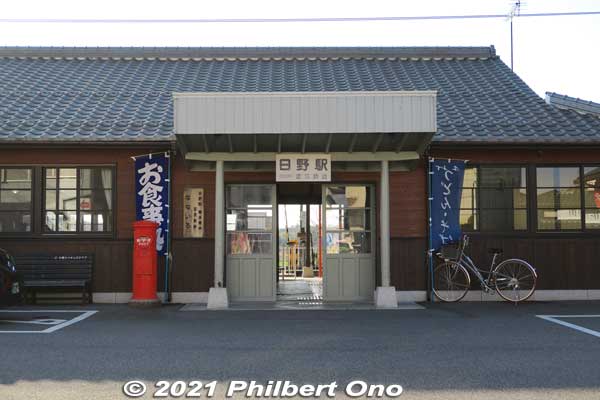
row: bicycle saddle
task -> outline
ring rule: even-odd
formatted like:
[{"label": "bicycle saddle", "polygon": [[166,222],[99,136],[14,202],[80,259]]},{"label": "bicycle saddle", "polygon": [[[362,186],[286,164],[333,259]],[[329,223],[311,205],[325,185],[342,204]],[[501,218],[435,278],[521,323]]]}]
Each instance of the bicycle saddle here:
[{"label": "bicycle saddle", "polygon": [[501,248],[489,248],[489,250],[488,250],[490,254],[501,254],[503,253],[503,249]]}]

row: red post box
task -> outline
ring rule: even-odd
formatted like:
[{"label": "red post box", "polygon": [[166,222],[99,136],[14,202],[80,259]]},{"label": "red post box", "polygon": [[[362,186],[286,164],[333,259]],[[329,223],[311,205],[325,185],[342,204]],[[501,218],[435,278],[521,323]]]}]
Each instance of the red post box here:
[{"label": "red post box", "polygon": [[151,221],[137,221],[133,223],[134,236],[133,261],[133,295],[130,304],[144,304],[149,305],[160,303],[157,294],[157,262],[156,239],[156,231],[158,224]]}]

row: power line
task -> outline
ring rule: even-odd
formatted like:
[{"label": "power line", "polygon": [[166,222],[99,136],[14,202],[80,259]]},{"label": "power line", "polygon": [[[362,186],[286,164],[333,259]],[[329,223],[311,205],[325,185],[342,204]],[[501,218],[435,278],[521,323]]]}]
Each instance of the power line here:
[{"label": "power line", "polygon": [[[303,18],[225,18],[203,19],[78,19],[56,18],[41,19],[31,18],[0,18],[0,23],[57,23],[122,24],[122,23],[131,24],[141,23],[146,24],[181,23],[187,24],[216,23],[293,23],[306,22],[310,23],[315,22],[363,22],[396,21],[437,20],[474,19],[486,19],[511,18],[510,14],[477,14],[475,15],[451,15],[429,16],[402,16],[380,17],[325,17]],[[584,11],[580,12],[529,13],[521,13],[517,17],[548,17],[569,16],[600,15],[600,11]]]}]

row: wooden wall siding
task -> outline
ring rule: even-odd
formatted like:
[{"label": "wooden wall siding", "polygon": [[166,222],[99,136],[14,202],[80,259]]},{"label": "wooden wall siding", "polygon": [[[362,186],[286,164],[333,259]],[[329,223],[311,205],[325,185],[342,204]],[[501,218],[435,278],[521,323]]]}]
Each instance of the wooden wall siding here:
[{"label": "wooden wall siding", "polygon": [[[210,239],[175,239],[172,244],[173,253],[172,288],[172,292],[208,292],[209,288],[213,286],[214,276],[214,240]],[[159,281],[164,280],[159,276]]]},{"label": "wooden wall siding", "polygon": [[391,238],[390,269],[391,284],[398,290],[414,291],[419,290],[426,290],[427,284],[427,268],[425,262],[426,238]]},{"label": "wooden wall siding", "polygon": [[[469,253],[473,260],[482,268],[486,269],[491,261],[492,256],[487,249],[494,247],[501,247],[505,251],[501,259],[514,258],[521,258],[531,263],[538,270],[539,278],[537,288],[541,290],[581,290],[600,289],[600,238],[534,238],[530,237],[508,238],[488,237],[475,234],[471,236]],[[391,247],[391,281],[397,290],[426,290],[427,284],[427,268],[425,260],[426,239],[412,238],[401,239],[393,237]],[[473,279],[473,290],[480,289],[479,283]]]},{"label": "wooden wall siding", "polygon": [[417,238],[422,238],[427,236],[426,225],[427,212],[426,205],[427,192],[426,189],[426,175],[424,165],[420,165],[416,170],[407,172],[390,172],[390,229],[392,238],[404,238],[408,237]]},{"label": "wooden wall siding", "polygon": [[[491,247],[503,247],[505,258],[514,257],[522,258],[532,263],[540,274],[538,289],[600,289],[600,238],[533,238],[529,237],[509,238],[488,237],[479,235],[471,235],[470,253],[474,260],[482,266],[489,265],[491,258],[487,251]],[[90,253],[95,255],[93,290],[97,292],[131,292],[131,255],[132,244],[131,240],[76,240],[34,239],[28,240],[0,239],[0,247],[5,248],[13,254],[30,254],[38,252],[73,254]],[[196,291],[205,292],[212,285],[213,277],[214,242],[208,239],[174,239],[173,244],[173,264],[172,291]],[[427,281],[427,270],[425,264],[426,238],[393,238],[391,245],[391,281],[397,290],[425,290]],[[160,257],[159,262],[159,290],[162,290],[164,258]]]},{"label": "wooden wall siding", "polygon": [[94,255],[94,265],[92,287],[94,292],[126,292],[131,291],[132,279],[131,267],[132,253],[132,240],[101,240],[37,239],[0,239],[0,246],[15,255],[23,255],[40,253],[55,254],[79,254],[86,253]]},{"label": "wooden wall siding", "polygon": [[[39,252],[84,253],[95,253],[94,292],[131,291],[131,224],[135,218],[134,166],[130,156],[158,150],[137,148],[69,149],[47,148],[14,149],[7,146],[0,151],[0,165],[69,165],[111,164],[116,166],[116,184],[117,196],[115,237],[76,237],[0,238],[0,246],[16,254],[23,254]],[[172,285],[174,291],[207,291],[213,282],[214,234],[214,172],[189,172],[181,156],[176,156],[173,165],[173,200],[172,219],[174,259]],[[490,261],[488,247],[504,247],[506,256],[525,258],[532,263],[540,273],[539,289],[600,289],[600,232],[596,234],[534,234],[511,236],[472,234],[471,252],[475,260],[483,264]],[[427,282],[427,271],[425,267],[426,231],[426,164],[424,160],[415,171],[390,173],[391,242],[391,281],[398,290],[425,290]],[[500,150],[492,152],[480,150],[441,151],[435,150],[435,156],[467,159],[474,163],[600,163],[600,154],[595,150],[544,150],[540,152],[529,150]],[[182,209],[183,191],[186,186],[205,188],[205,239],[182,239]],[[379,172],[344,172],[336,171],[333,176],[333,182],[347,183],[358,182],[379,184]],[[274,173],[226,172],[225,182],[274,183]],[[159,258],[159,289],[163,281],[163,259]]]},{"label": "wooden wall siding", "polygon": [[172,206],[172,219],[173,239],[183,238],[183,194],[186,187],[204,188],[204,235],[206,239],[214,239],[214,219],[215,183],[215,172],[190,172],[181,157],[176,157],[172,165]]},{"label": "wooden wall siding", "polygon": [[600,238],[566,237],[553,237],[549,238],[531,237],[496,237],[473,234],[471,238],[469,253],[475,262],[480,264],[480,267],[489,266],[492,257],[487,250],[492,247],[498,247],[503,248],[504,252],[501,259],[512,258],[521,258],[529,262],[535,267],[539,274],[538,289],[600,289],[600,246]]},{"label": "wooden wall siding", "polygon": [[[132,240],[72,240],[38,239],[21,240],[9,239],[0,239],[0,246],[15,255],[40,253],[57,254],[94,254],[93,292],[130,292],[132,288]],[[174,239],[172,243],[173,254],[172,279],[171,287],[172,291],[197,292],[207,292],[213,281],[214,240],[209,239],[193,240]],[[162,291],[164,287],[164,257],[158,257],[158,290]]]}]

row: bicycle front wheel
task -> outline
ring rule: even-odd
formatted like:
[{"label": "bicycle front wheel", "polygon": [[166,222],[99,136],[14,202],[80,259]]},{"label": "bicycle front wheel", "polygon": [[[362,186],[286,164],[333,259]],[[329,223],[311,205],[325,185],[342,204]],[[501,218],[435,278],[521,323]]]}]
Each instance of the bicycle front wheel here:
[{"label": "bicycle front wheel", "polygon": [[462,299],[468,291],[470,286],[470,276],[464,267],[456,262],[450,261],[441,264],[435,268],[434,272],[433,291],[436,297],[442,301],[447,302],[456,302]]},{"label": "bicycle front wheel", "polygon": [[495,282],[495,288],[498,294],[504,299],[508,301],[517,303],[526,300],[531,297],[535,290],[537,279],[537,274],[534,268],[524,261],[516,259],[510,259],[502,262],[496,267],[493,274]]}]

